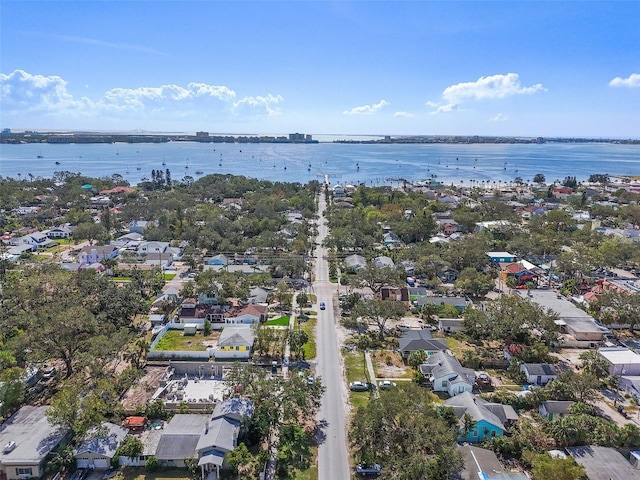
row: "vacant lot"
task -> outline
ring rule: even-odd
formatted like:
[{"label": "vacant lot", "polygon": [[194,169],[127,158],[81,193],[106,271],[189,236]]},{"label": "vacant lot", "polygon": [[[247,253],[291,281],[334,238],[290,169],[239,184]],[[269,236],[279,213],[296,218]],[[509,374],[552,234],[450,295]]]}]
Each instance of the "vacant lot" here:
[{"label": "vacant lot", "polygon": [[411,368],[405,365],[400,354],[398,352],[390,351],[376,351],[372,356],[373,367],[377,378],[412,378],[413,374]]},{"label": "vacant lot", "polygon": [[205,337],[200,331],[196,335],[184,336],[182,330],[169,330],[160,340],[157,345],[155,350],[172,351],[201,351],[215,344],[220,336],[220,332],[215,331]]}]

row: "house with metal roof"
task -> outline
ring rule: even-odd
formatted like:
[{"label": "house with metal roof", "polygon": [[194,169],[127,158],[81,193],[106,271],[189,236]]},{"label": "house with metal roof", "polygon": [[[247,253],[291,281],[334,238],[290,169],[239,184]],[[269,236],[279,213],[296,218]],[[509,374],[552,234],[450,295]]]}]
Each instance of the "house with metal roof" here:
[{"label": "house with metal roof", "polygon": [[[473,395],[467,391],[453,397],[445,401],[445,405],[452,408],[456,416],[460,422],[460,428],[458,436],[458,440],[462,442],[477,443],[482,442],[487,439],[503,435],[507,429],[508,425],[519,418],[512,406],[495,403],[491,403]],[[466,414],[473,420],[473,424],[466,430],[464,422]]]},{"label": "house with metal roof", "polygon": [[462,470],[454,474],[454,480],[524,480],[529,478],[525,473],[518,471],[506,470],[493,451],[470,445],[458,446],[458,449],[463,455],[464,466]]},{"label": "house with metal roof", "polygon": [[214,350],[214,355],[217,360],[223,358],[227,359],[246,360],[250,358],[255,336],[254,329],[250,326],[225,326],[222,331]]},{"label": "house with metal roof", "polygon": [[443,351],[434,353],[427,359],[425,363],[420,365],[419,369],[422,375],[425,376],[432,386],[434,392],[446,392],[452,397],[466,392],[470,393],[473,389],[476,377],[475,372],[471,369],[463,367],[456,358]]},{"label": "house with metal roof", "polygon": [[367,263],[365,258],[361,255],[353,254],[345,257],[344,261],[346,265],[348,271],[355,272],[359,270],[367,268]]},{"label": "house with metal roof", "polygon": [[102,422],[101,428],[90,431],[85,439],[74,451],[77,468],[85,468],[103,470],[110,468],[111,462],[116,453],[117,449],[128,433],[128,429],[118,425],[108,422]]}]

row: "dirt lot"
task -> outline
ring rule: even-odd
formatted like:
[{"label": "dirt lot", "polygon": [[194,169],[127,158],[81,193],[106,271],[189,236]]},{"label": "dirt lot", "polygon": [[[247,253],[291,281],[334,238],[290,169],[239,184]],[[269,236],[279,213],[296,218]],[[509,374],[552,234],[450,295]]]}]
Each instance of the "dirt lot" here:
[{"label": "dirt lot", "polygon": [[[411,373],[410,367],[405,366],[400,355],[396,352],[384,351],[378,351],[372,355],[372,359],[375,371],[378,378],[402,378],[407,376],[407,372]],[[387,363],[387,357],[390,357],[391,361],[389,365]]]},{"label": "dirt lot", "polygon": [[166,371],[166,367],[145,367],[146,373],[144,377],[140,379],[137,385],[128,390],[123,397],[121,403],[126,411],[134,411],[137,406],[146,404],[151,398],[158,387],[161,379]]}]

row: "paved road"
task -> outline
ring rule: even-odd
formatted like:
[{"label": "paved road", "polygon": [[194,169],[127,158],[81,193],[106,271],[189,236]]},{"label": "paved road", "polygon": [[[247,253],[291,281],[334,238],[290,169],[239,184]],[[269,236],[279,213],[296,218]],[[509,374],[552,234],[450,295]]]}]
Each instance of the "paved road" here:
[{"label": "paved road", "polygon": [[[344,406],[347,393],[341,363],[333,306],[333,296],[338,287],[328,281],[328,264],[326,258],[326,249],[320,246],[316,250],[315,264],[316,274],[313,286],[319,302],[324,301],[326,305],[326,310],[318,310],[317,339],[317,353],[318,363],[316,372],[321,378],[326,389],[317,418],[320,425],[320,440],[318,456],[319,479],[341,480],[350,478],[346,438],[346,418]],[[319,234],[317,241],[321,245],[327,233],[327,228],[324,224],[324,211],[326,207],[324,196],[321,192],[319,204],[320,218],[318,228]]]}]

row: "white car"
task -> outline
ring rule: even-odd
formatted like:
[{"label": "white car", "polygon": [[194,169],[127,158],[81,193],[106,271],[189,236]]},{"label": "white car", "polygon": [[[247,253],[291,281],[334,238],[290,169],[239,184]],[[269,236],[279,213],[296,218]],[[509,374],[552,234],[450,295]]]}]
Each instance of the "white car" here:
[{"label": "white car", "polygon": [[379,389],[382,390],[387,390],[396,387],[397,385],[396,383],[389,380],[384,380],[379,383]]}]

